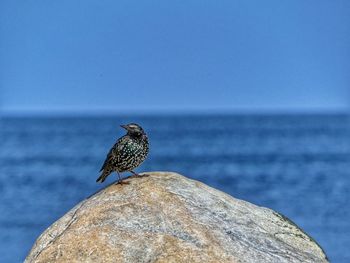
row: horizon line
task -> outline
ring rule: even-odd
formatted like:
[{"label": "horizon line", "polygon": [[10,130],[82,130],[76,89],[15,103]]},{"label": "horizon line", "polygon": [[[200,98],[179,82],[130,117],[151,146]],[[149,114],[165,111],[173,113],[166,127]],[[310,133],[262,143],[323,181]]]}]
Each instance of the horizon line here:
[{"label": "horizon line", "polygon": [[346,115],[350,114],[350,108],[346,107],[341,107],[331,108],[327,107],[311,108],[303,107],[305,108],[290,108],[282,107],[266,108],[251,107],[249,108],[194,108],[172,109],[159,108],[135,109],[77,109],[17,109],[8,110],[0,109],[0,117],[79,117],[110,116],[117,115],[126,116],[130,115],[139,116],[151,116],[158,115],[156,116],[175,115],[340,115]]}]

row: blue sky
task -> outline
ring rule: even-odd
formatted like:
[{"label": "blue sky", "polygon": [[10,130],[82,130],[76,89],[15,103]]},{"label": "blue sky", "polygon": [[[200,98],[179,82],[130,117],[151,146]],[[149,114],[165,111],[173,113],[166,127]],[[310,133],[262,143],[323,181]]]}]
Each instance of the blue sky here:
[{"label": "blue sky", "polygon": [[132,1],[128,0],[82,1],[63,0],[57,1],[17,1],[3,0],[0,4],[0,107],[5,112],[67,112],[71,111],[90,112],[166,111],[189,110],[224,111],[231,110],[274,111],[343,110],[350,107],[350,1],[346,0],[304,0],[282,1],[278,0],[204,1]]}]

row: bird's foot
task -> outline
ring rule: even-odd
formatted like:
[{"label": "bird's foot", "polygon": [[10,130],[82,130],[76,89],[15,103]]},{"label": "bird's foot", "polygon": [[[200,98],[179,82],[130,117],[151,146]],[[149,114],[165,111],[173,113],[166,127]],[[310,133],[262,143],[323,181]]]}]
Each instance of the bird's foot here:
[{"label": "bird's foot", "polygon": [[138,177],[147,177],[151,175],[148,174],[138,174]]},{"label": "bird's foot", "polygon": [[122,181],[124,180],[120,180],[116,182],[115,185],[119,185],[118,184],[122,185],[126,185],[130,184],[130,182]]}]

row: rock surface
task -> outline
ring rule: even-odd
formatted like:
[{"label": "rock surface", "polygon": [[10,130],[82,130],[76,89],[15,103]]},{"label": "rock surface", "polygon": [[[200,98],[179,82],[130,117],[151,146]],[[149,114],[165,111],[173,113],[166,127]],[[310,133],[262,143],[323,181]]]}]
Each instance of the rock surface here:
[{"label": "rock surface", "polygon": [[230,196],[196,181],[188,179],[178,174],[167,172],[153,172],[147,177],[126,179],[131,183],[124,185],[112,184],[80,203],[52,225],[37,239],[25,262],[260,262],[328,262],[325,254],[315,241],[285,217],[269,209],[257,206]]}]

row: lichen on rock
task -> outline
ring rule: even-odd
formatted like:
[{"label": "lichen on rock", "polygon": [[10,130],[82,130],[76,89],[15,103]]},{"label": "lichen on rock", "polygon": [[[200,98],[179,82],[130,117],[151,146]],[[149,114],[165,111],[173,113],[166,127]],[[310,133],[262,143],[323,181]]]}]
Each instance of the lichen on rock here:
[{"label": "lichen on rock", "polygon": [[112,184],[80,203],[52,225],[37,239],[25,262],[215,262],[328,262],[326,255],[317,243],[290,220],[272,210],[239,200],[199,182],[171,172],[151,172],[148,177],[126,179],[130,184]]}]

